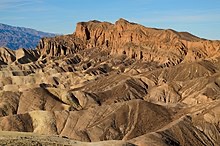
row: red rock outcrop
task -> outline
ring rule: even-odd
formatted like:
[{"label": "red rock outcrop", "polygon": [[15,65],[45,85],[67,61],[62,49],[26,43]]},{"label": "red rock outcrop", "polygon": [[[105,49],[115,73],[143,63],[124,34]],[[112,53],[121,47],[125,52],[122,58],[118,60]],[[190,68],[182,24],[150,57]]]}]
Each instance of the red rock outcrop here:
[{"label": "red rock outcrop", "polygon": [[102,49],[107,49],[113,55],[119,55],[124,54],[131,58],[133,58],[148,61],[154,61],[159,63],[160,65],[165,66],[176,65],[183,61],[187,62],[210,58],[214,59],[220,55],[219,53],[220,43],[219,41],[210,41],[203,39],[197,37],[185,32],[177,32],[171,29],[165,30],[159,29],[149,28],[133,23],[131,23],[123,19],[120,19],[113,24],[106,22],[93,21],[77,23],[76,30],[72,35],[65,36],[61,36],[56,38],[48,39],[42,39],[38,47],[42,55],[57,56],[74,53],[78,50],[84,49],[88,49],[94,47]]}]

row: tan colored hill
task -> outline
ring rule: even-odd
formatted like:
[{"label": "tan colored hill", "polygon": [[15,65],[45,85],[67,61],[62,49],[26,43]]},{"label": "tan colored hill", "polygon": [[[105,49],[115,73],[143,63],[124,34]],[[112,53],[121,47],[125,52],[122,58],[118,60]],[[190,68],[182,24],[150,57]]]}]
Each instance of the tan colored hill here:
[{"label": "tan colored hill", "polygon": [[[173,30],[167,30],[148,28],[141,25],[129,22],[124,19],[120,19],[113,24],[107,22],[91,21],[78,23],[74,34],[49,38],[42,38],[36,50],[29,50],[21,49],[14,51],[4,48],[0,48],[0,131],[0,136],[3,140],[0,144],[45,145],[53,144],[72,145],[123,145],[158,146],[171,145],[175,146],[182,145],[191,145],[218,146],[220,142],[220,61],[220,41],[212,41],[199,38],[186,32],[177,32]],[[15,131],[24,133],[8,132],[4,131]]]}]

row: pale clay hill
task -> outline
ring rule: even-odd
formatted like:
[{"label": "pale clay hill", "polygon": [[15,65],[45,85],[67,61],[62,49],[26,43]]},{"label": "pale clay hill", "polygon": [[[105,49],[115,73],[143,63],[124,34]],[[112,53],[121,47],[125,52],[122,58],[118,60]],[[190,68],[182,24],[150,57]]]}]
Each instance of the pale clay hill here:
[{"label": "pale clay hill", "polygon": [[89,145],[144,146],[220,146],[220,41],[211,41],[194,36],[186,32],[177,32],[173,30],[167,30],[148,28],[141,25],[129,22],[120,18],[115,24],[97,21],[81,22],[77,24],[75,33],[68,35],[41,39],[36,50],[30,50],[20,49],[15,51],[5,48],[0,48],[0,135],[0,145],[80,145],[85,146]]}]

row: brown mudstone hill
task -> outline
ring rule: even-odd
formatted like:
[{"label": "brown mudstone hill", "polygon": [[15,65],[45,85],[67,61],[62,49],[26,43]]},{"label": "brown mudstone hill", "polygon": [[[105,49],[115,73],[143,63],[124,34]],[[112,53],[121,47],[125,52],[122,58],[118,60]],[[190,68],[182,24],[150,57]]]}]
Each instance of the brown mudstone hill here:
[{"label": "brown mudstone hill", "polygon": [[0,145],[116,145],[165,146],[192,145],[216,146],[220,145],[220,45],[220,41],[213,41],[200,38],[186,32],[178,32],[170,29],[166,30],[145,27],[141,25],[129,22],[124,19],[120,19],[113,24],[107,22],[91,21],[78,23],[74,34],[41,39],[36,50],[29,50],[21,49],[14,51],[7,48],[0,48]]}]

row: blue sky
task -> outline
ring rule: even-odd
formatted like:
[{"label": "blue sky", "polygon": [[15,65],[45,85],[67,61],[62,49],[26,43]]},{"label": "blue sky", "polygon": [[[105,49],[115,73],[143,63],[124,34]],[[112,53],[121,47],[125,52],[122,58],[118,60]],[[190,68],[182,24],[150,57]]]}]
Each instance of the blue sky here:
[{"label": "blue sky", "polygon": [[75,29],[76,22],[82,21],[95,20],[114,22],[120,18],[124,18],[130,21],[138,23],[148,27],[165,28],[163,29],[171,28],[180,31],[187,31],[198,36],[209,39],[216,39],[220,40],[220,0],[110,0],[106,1],[102,0],[0,0],[0,23],[9,24],[15,26],[22,26],[44,31],[65,34],[71,34]]}]

